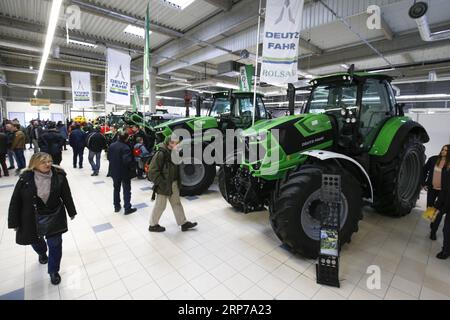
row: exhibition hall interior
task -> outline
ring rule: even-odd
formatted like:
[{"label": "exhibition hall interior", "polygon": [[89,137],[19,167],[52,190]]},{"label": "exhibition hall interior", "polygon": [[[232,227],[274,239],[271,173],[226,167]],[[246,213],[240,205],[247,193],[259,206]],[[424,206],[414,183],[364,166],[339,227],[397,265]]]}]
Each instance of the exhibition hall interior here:
[{"label": "exhibition hall interior", "polygon": [[[214,301],[263,301],[265,306],[258,314],[271,314],[270,303],[287,300],[450,300],[450,197],[450,0],[0,0],[0,300],[139,300]],[[231,314],[251,314],[252,309],[230,309]],[[198,314],[186,304],[179,314]]]}]

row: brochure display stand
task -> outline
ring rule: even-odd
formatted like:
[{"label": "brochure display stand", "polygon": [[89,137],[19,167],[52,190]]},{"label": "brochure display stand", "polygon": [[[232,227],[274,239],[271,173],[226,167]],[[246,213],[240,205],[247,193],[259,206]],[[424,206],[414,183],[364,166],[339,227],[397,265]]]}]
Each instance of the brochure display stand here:
[{"label": "brochure display stand", "polygon": [[322,178],[321,201],[325,204],[321,211],[320,249],[318,260],[316,267],[316,275],[317,283],[340,288],[339,277],[339,236],[340,224],[341,196],[341,176],[337,175],[327,175],[323,174]]}]

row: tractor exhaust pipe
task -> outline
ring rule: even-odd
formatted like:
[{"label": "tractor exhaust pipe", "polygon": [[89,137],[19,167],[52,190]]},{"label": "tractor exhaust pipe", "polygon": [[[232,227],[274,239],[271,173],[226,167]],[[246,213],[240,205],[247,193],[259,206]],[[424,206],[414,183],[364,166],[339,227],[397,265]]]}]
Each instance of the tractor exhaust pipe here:
[{"label": "tractor exhaust pipe", "polygon": [[430,31],[430,27],[427,18],[426,14],[428,10],[428,4],[424,2],[417,2],[410,8],[409,12],[409,16],[416,21],[422,39],[428,42],[439,41],[443,40],[450,39],[450,30],[447,30],[433,33]]},{"label": "tractor exhaust pipe", "polygon": [[287,92],[287,96],[289,104],[289,113],[291,116],[295,114],[295,102],[296,90],[293,84],[289,82]]},{"label": "tractor exhaust pipe", "polygon": [[201,105],[203,101],[203,98],[201,96],[197,96],[196,101],[196,117],[200,117],[201,115]]}]

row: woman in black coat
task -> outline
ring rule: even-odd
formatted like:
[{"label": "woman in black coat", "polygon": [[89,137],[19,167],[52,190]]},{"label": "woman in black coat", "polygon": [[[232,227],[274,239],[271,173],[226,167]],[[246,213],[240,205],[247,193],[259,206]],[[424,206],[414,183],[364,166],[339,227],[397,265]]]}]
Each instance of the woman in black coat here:
[{"label": "woman in black coat", "polygon": [[[72,220],[77,214],[66,175],[63,169],[59,167],[52,166],[52,159],[50,155],[46,153],[40,152],[32,156],[28,167],[21,175],[15,187],[10,203],[8,221],[8,228],[16,230],[16,243],[20,245],[31,245],[39,256],[39,261],[42,265],[48,263],[48,271],[52,284],[56,285],[60,283],[61,279],[59,272],[62,253],[62,233],[67,232],[66,210]],[[64,216],[58,224],[58,232],[53,234],[46,234],[46,243],[43,237],[39,237],[37,233],[35,204],[38,211],[42,213],[46,210],[50,213],[63,204],[60,214]],[[49,256],[47,256],[47,245],[49,250]]]},{"label": "woman in black coat", "polygon": [[[434,207],[437,199],[442,188],[442,184],[443,174],[445,168],[449,167],[450,163],[450,156],[449,152],[450,148],[450,145],[445,145],[441,150],[440,154],[436,156],[429,158],[423,170],[424,174],[422,182],[422,186],[427,192],[427,207]],[[430,237],[431,240],[436,240],[437,238],[436,234],[440,224],[443,216],[442,213],[439,213],[434,222],[430,226],[431,230]]]},{"label": "woman in black coat", "polygon": [[442,251],[437,255],[437,259],[447,259],[450,255],[450,165],[444,171],[442,177],[442,188],[435,206],[435,208],[439,210],[440,214],[446,214],[443,231],[444,236],[443,247]]}]

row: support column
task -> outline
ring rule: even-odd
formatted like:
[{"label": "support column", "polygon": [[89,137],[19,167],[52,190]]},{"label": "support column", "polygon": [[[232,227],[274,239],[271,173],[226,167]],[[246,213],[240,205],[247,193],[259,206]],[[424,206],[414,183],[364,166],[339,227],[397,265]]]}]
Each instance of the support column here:
[{"label": "support column", "polygon": [[157,69],[152,67],[152,71],[150,77],[150,93],[149,106],[149,110],[151,113],[155,113],[156,111],[156,81]]}]

